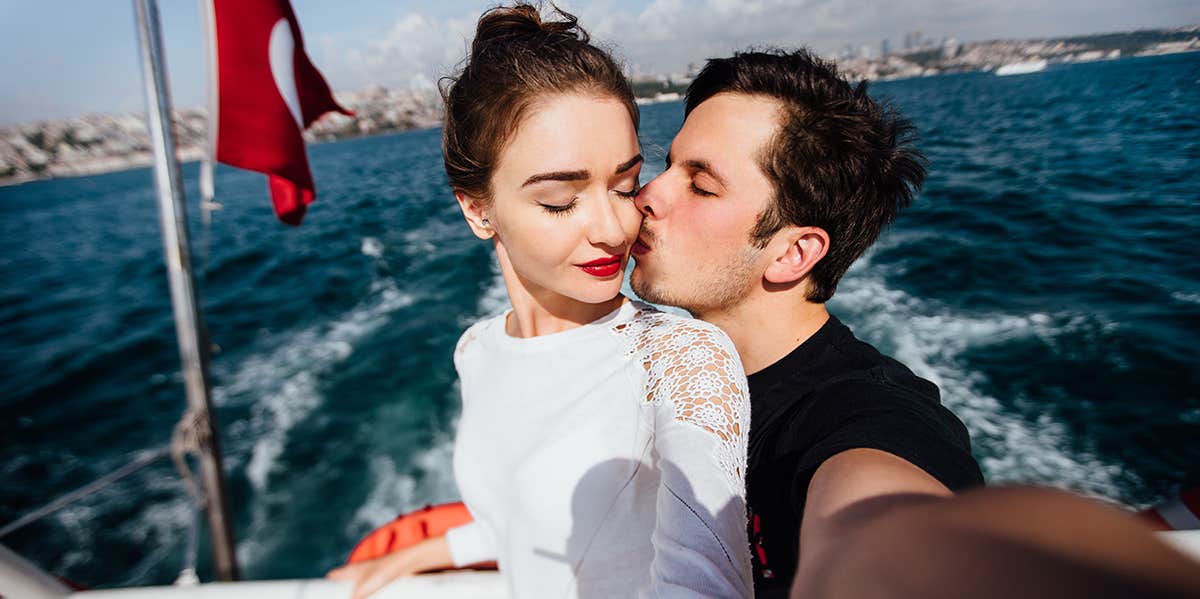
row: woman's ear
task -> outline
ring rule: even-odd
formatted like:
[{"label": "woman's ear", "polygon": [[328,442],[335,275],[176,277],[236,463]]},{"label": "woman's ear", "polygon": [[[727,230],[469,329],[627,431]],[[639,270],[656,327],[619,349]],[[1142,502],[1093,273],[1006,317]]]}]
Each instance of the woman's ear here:
[{"label": "woman's ear", "polygon": [[768,266],[763,277],[770,283],[779,284],[792,284],[806,277],[820,260],[825,257],[830,243],[829,235],[823,228],[811,227],[787,227],[779,233],[768,247],[776,252],[776,256]]},{"label": "woman's ear", "polygon": [[483,201],[460,190],[455,190],[455,196],[465,219],[475,235],[482,240],[490,239],[495,235],[495,231],[488,217]]}]

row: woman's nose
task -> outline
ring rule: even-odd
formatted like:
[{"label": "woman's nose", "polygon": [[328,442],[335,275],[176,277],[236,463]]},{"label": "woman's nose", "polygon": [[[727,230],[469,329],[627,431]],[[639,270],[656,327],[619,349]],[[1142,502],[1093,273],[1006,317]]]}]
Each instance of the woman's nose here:
[{"label": "woman's nose", "polygon": [[[625,233],[617,213],[617,200],[606,198],[599,204],[600,208],[597,212],[590,227],[589,236],[591,242],[598,245],[602,245],[615,248],[620,247],[626,242]],[[619,200],[625,202],[629,200]]]}]

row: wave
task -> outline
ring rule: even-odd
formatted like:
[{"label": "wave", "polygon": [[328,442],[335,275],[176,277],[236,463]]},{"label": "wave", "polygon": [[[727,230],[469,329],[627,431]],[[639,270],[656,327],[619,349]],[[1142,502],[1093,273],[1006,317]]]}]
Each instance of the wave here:
[{"label": "wave", "polygon": [[[363,303],[333,321],[291,332],[273,343],[275,350],[247,358],[212,392],[217,406],[250,404],[249,419],[233,423],[229,431],[228,471],[234,472],[244,463],[244,474],[259,498],[251,502],[251,521],[237,549],[239,560],[244,564],[253,564],[272,547],[272,539],[279,536],[268,534],[269,522],[266,499],[271,495],[270,479],[286,446],[290,431],[320,408],[326,401],[321,387],[323,378],[352,356],[357,343],[387,324],[393,313],[414,303],[414,297],[398,289],[394,280],[384,276],[373,281],[370,295]],[[367,237],[362,240],[362,253],[381,261],[385,248],[376,238]]]},{"label": "wave", "polygon": [[[121,541],[142,549],[135,563],[110,582],[120,586],[142,584],[165,562],[180,555],[184,548],[187,536],[187,528],[199,512],[198,506],[194,510],[182,482],[170,466],[153,468],[101,490],[94,495],[56,512],[53,517],[65,537],[62,545],[70,548],[62,553],[54,571],[67,572],[85,565],[96,558],[93,545],[107,533],[102,528],[113,505],[137,505],[142,507],[120,530]],[[128,461],[138,459],[141,455],[131,455]],[[104,468],[116,468],[115,463]],[[159,498],[147,501],[147,497]]]},{"label": "wave", "polygon": [[1078,315],[1014,314],[965,315],[940,306],[936,308],[885,283],[885,268],[871,264],[869,254],[853,267],[841,284],[831,306],[835,312],[852,315],[857,334],[877,345],[891,349],[894,357],[919,375],[930,380],[941,388],[943,404],[963,420],[971,434],[973,447],[988,481],[1035,483],[1068,489],[1103,498],[1120,498],[1123,494],[1119,481],[1131,478],[1120,465],[1108,463],[1079,446],[1065,426],[1045,413],[1031,419],[1010,410],[986,391],[988,380],[984,373],[968,368],[965,356],[968,350],[1034,336],[1053,346],[1055,338],[1081,326]]},{"label": "wave", "polygon": [[1172,298],[1184,303],[1200,304],[1200,293],[1188,293],[1177,291],[1171,294]]},{"label": "wave", "polygon": [[[452,462],[456,422],[449,431],[438,435],[429,449],[415,453],[406,467],[399,467],[390,455],[377,455],[371,458],[370,475],[374,483],[363,504],[358,507],[345,532],[352,537],[358,537],[363,530],[373,529],[395,518],[397,514],[413,510],[423,505],[441,503],[458,500],[459,494],[453,475]],[[456,398],[460,392],[456,382],[451,395]]]},{"label": "wave", "polygon": [[498,261],[492,260],[492,281],[480,298],[477,304],[475,320],[487,318],[498,315],[512,307],[499,265]]},{"label": "wave", "polygon": [[[395,518],[397,514],[412,510],[425,504],[452,501],[461,498],[453,475],[453,450],[458,421],[456,417],[448,430],[436,434],[434,443],[428,449],[415,453],[406,467],[399,467],[391,456],[377,455],[371,459],[370,470],[373,483],[363,504],[359,506],[346,530],[348,535],[357,539],[363,530],[373,529]],[[509,309],[511,305],[498,263],[493,260],[491,264],[491,280],[477,301],[474,315],[459,322],[464,328],[479,320],[497,315]],[[445,400],[450,405],[459,405],[460,387],[456,379]]]}]

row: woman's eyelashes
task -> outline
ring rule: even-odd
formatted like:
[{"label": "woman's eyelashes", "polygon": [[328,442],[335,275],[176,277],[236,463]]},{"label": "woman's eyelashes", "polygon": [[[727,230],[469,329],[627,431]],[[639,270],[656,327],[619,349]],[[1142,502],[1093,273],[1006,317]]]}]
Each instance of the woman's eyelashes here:
[{"label": "woman's eyelashes", "polygon": [[565,215],[574,209],[578,202],[578,197],[573,197],[567,204],[540,204],[544,209],[547,212],[554,215]]},{"label": "woman's eyelashes", "polygon": [[[554,204],[538,203],[546,212],[555,215],[565,215],[572,211],[577,205],[579,200],[578,196],[574,196],[567,204]],[[615,194],[622,198],[629,199],[634,199],[641,190],[641,185],[636,185],[628,191],[618,190],[612,190]]]}]

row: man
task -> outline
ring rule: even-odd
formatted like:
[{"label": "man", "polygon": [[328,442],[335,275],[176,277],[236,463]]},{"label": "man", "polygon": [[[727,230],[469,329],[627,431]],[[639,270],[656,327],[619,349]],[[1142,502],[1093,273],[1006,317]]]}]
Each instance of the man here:
[{"label": "man", "polygon": [[734,340],[749,378],[752,408],[747,486],[756,591],[759,596],[785,595],[797,567],[834,548],[837,528],[832,521],[844,508],[866,499],[902,494],[942,496],[983,483],[963,424],[939,403],[937,387],[858,339],[825,308],[843,274],[909,201],[924,179],[924,159],[911,145],[913,127],[897,115],[839,77],[834,67],[804,51],[742,54],[709,62],[687,91],[684,125],[671,145],[665,172],[644,187],[637,201],[646,219],[633,253],[637,263],[630,280],[635,293],[651,302],[678,306],[722,328]]}]

